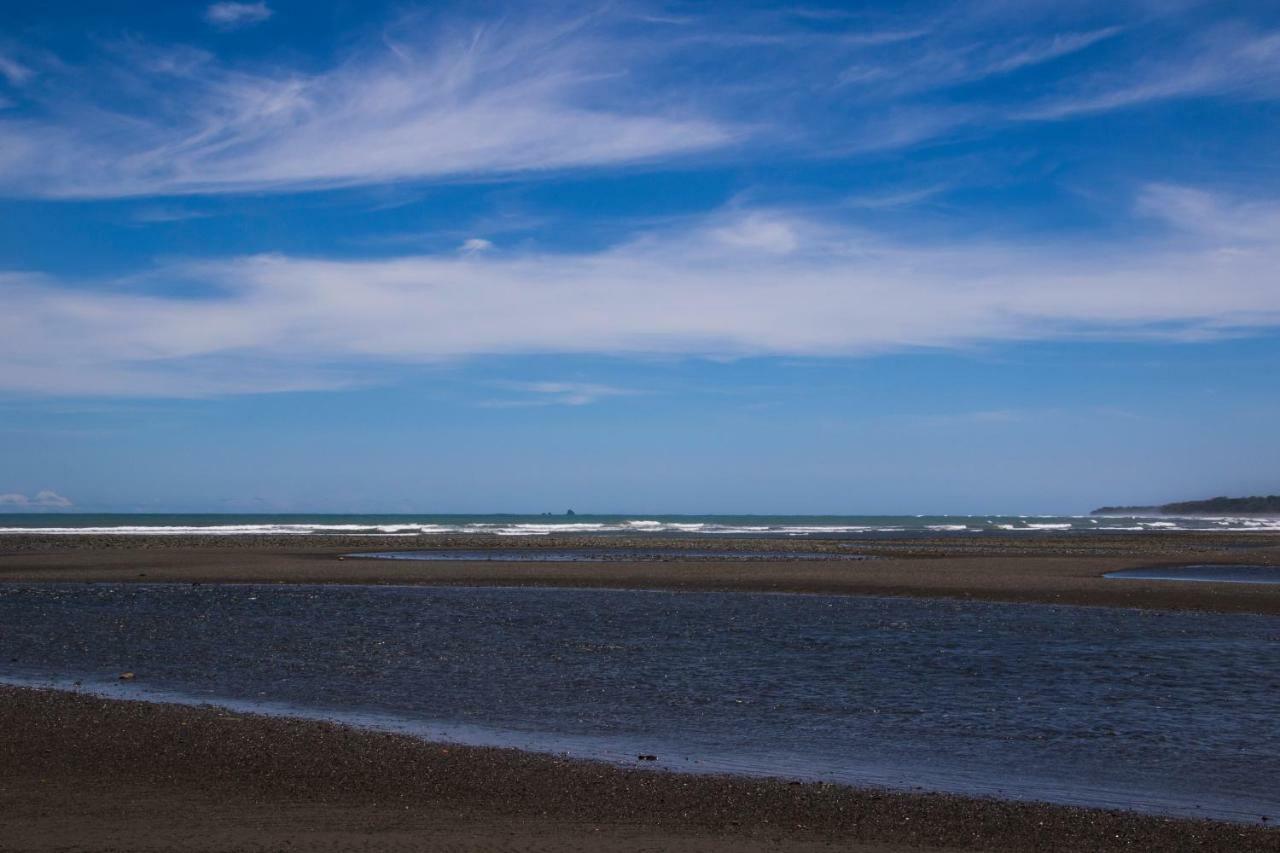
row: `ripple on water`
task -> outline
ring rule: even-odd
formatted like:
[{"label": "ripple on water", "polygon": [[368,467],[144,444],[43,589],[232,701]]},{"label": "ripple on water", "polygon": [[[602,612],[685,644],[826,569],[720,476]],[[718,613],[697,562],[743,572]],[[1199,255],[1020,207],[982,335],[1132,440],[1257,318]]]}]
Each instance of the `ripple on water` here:
[{"label": "ripple on water", "polygon": [[735,772],[986,794],[1241,819],[1280,814],[1280,617],[886,598],[600,590],[333,586],[0,584],[0,680],[108,686],[118,695],[209,703],[401,728],[438,739],[519,747],[610,760],[651,753],[665,769]]}]

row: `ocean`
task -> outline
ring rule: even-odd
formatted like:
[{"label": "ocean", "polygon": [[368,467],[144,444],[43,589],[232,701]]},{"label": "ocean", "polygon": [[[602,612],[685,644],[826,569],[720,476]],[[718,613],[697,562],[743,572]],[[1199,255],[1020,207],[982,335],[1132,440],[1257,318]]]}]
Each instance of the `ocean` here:
[{"label": "ocean", "polygon": [[331,534],[400,535],[448,535],[487,534],[510,537],[558,536],[718,536],[821,539],[875,536],[962,536],[988,534],[1044,534],[1210,531],[1231,532],[1280,531],[1280,517],[1176,517],[1172,516],[888,515],[603,515],[495,514],[491,515],[433,514],[152,514],[0,513],[0,535],[37,532],[47,534],[95,534],[322,535]]}]

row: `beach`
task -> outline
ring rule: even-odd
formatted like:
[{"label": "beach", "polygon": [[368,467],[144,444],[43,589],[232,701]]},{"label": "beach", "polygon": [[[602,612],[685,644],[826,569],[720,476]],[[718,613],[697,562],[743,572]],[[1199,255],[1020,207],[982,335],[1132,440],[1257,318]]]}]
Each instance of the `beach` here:
[{"label": "beach", "polygon": [[670,774],[512,751],[431,744],[410,737],[366,732],[324,723],[234,714],[212,709],[102,699],[54,691],[0,688],[0,813],[4,814],[0,850],[240,850],[313,849],[379,851],[408,850],[796,851],[843,850],[888,853],[892,851],[995,850],[1090,851],[1124,850],[1217,851],[1280,850],[1280,831],[1228,823],[1168,819],[1129,813],[937,795],[858,790],[830,785]]},{"label": "beach", "polygon": [[[62,690],[4,687],[0,689],[0,807],[2,850],[442,850],[765,851],[1119,850],[1218,851],[1280,850],[1280,832],[1266,826],[971,796],[861,788],[821,782],[673,773],[638,760],[630,766],[507,749],[463,746],[309,720],[260,716],[210,707],[133,701]],[[789,541],[550,537],[514,541],[495,537],[103,535],[67,536],[28,534],[0,537],[0,583],[293,584],[594,588],[801,593],[1095,606],[1229,614],[1280,614],[1280,586],[1108,580],[1103,573],[1129,567],[1195,563],[1280,564],[1280,539],[1267,534],[1146,534],[1139,536],[885,538]],[[352,553],[430,548],[527,550],[707,547],[744,557],[684,558],[672,555],[579,562],[498,560],[407,562],[350,557]]]},{"label": "beach", "polygon": [[[466,586],[527,586],[817,593],[839,595],[881,595],[1224,612],[1280,613],[1280,585],[1113,580],[1102,576],[1118,569],[1199,563],[1280,565],[1280,536],[1269,533],[1150,533],[1139,534],[872,538],[782,540],[564,536],[529,537],[429,536],[6,535],[0,538],[0,582],[107,582],[428,584]],[[552,551],[588,547],[621,550],[621,557],[600,562],[525,562],[497,560],[446,562],[389,561],[348,557],[353,553],[423,549]],[[673,556],[640,560],[627,558],[626,548],[679,549],[832,555],[834,559],[690,559]],[[863,555],[865,560],[837,559]]]}]

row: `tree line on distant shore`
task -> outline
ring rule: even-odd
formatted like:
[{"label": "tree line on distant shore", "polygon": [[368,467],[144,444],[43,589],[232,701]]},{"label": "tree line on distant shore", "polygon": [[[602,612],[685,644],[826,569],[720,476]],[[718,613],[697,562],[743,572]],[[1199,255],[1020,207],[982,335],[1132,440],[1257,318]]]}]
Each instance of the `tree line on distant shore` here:
[{"label": "tree line on distant shore", "polygon": [[1191,515],[1280,515],[1280,495],[1269,495],[1234,498],[1223,496],[1207,499],[1169,503],[1157,506],[1105,506],[1092,511],[1092,515],[1123,515],[1146,514]]}]

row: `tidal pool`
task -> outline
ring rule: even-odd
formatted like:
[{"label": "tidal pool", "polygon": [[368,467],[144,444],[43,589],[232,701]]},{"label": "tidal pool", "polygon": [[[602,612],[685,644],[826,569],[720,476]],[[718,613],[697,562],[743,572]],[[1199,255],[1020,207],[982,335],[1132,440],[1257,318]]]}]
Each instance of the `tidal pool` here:
[{"label": "tidal pool", "polygon": [[1265,584],[1280,584],[1280,566],[1217,564],[1140,568],[1121,570],[1108,573],[1104,576],[1113,579],[1127,579]]}]

